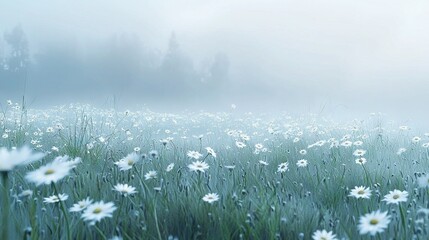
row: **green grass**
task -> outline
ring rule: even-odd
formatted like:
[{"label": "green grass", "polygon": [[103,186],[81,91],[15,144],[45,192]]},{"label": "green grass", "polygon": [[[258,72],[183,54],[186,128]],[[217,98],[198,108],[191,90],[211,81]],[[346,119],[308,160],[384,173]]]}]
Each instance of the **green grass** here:
[{"label": "green grass", "polygon": [[[396,124],[382,124],[378,116],[367,117],[363,122],[337,123],[313,116],[291,118],[283,113],[276,116],[226,113],[186,113],[178,115],[138,111],[128,113],[97,109],[84,105],[74,105],[42,110],[28,109],[24,112],[5,105],[0,116],[0,134],[8,132],[9,137],[0,139],[0,147],[29,145],[37,151],[46,152],[47,156],[41,161],[15,170],[9,174],[10,202],[9,232],[12,239],[67,239],[67,225],[70,229],[73,239],[99,239],[120,236],[126,239],[166,239],[173,236],[182,239],[301,239],[310,239],[314,231],[321,229],[334,232],[338,238],[353,239],[373,239],[368,235],[359,235],[357,226],[360,216],[375,210],[388,211],[393,219],[386,231],[375,236],[375,239],[428,239],[427,218],[417,214],[417,209],[429,207],[427,189],[418,188],[416,179],[429,168],[428,151],[420,145],[429,140],[422,132],[400,131]],[[59,193],[66,193],[70,197],[64,202],[68,224],[60,205],[43,203],[43,198],[55,194],[52,186],[36,186],[24,180],[26,173],[47,163],[62,155],[82,158],[82,162],[69,175],[56,184]],[[79,213],[68,213],[68,208],[87,197],[106,202],[113,201],[118,208],[111,218],[105,218],[94,227],[82,221]],[[145,158],[128,171],[120,171],[114,163],[134,151],[135,146],[141,148],[141,154],[157,149],[160,156],[156,159]],[[194,150],[206,155],[205,147],[212,147],[217,153],[217,159],[209,155],[205,160],[211,167],[204,173],[190,172],[187,165],[194,161],[186,156],[187,151]],[[404,215],[402,221],[399,207],[382,201],[385,194],[395,189],[404,190],[409,193],[408,201],[400,204]],[[330,148],[330,143],[309,148],[308,146],[322,140],[334,139],[340,141],[348,133],[351,141],[363,140],[363,146]],[[371,199],[356,199],[348,196],[352,188],[363,185],[372,188]],[[126,183],[137,188],[138,194],[127,197],[121,196],[111,188],[118,183]],[[244,149],[236,148],[235,141],[241,137],[227,135],[230,130],[241,131],[251,137]],[[365,149],[368,162],[363,166],[356,164],[353,152],[357,149]],[[221,199],[211,205],[203,201],[201,197],[210,192],[218,193]],[[157,179],[145,180],[143,175],[152,169],[158,172]],[[289,162],[289,170],[284,173],[277,173],[277,166],[284,162]],[[15,196],[27,189],[33,190],[33,196],[21,198]],[[262,143],[268,152],[254,153],[256,143]],[[308,159],[308,168],[298,168],[295,161]],[[159,140],[172,137],[172,141],[164,147]],[[171,173],[164,171],[169,163],[176,163]],[[423,137],[420,143],[410,142],[415,135]],[[396,154],[399,147],[404,147],[408,150],[401,155]],[[300,149],[307,149],[307,155],[299,154]],[[259,160],[269,162],[268,166],[260,165]],[[226,165],[235,165],[234,169],[226,169]],[[50,150],[54,146],[58,148],[58,152]],[[202,140],[194,137],[202,134]],[[51,126],[54,132],[46,131]],[[160,192],[153,189],[161,186]],[[99,141],[102,136],[106,142]],[[296,136],[301,140],[294,142]]]}]

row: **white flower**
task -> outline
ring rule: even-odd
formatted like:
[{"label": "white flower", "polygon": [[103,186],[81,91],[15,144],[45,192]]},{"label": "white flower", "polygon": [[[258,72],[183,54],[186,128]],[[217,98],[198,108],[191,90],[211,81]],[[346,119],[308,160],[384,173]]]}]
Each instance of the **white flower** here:
[{"label": "white flower", "polygon": [[363,165],[367,162],[366,158],[360,157],[362,158],[359,158],[355,160],[356,164]]},{"label": "white flower", "polygon": [[281,172],[282,173],[287,171],[288,169],[288,162],[285,162],[278,165],[278,167],[277,172]]},{"label": "white flower", "polygon": [[366,188],[362,186],[358,187],[359,186],[355,186],[355,188],[351,190],[350,195],[348,196],[353,197],[360,199],[358,198],[365,198],[369,199],[371,195],[371,191],[369,187],[367,188]]},{"label": "white flower", "polygon": [[212,203],[219,200],[219,195],[216,193],[209,193],[205,195],[202,199],[204,201],[210,203]]},{"label": "white flower", "polygon": [[173,171],[173,169],[175,165],[176,164],[173,163],[169,164],[166,168],[166,172],[170,172],[172,169]]},{"label": "white flower", "polygon": [[336,235],[331,231],[327,232],[326,230],[316,230],[318,231],[314,232],[312,236],[313,240],[337,240]]},{"label": "white flower", "polygon": [[157,172],[155,171],[150,171],[144,175],[146,181],[147,180],[153,179],[157,177]]},{"label": "white flower", "polygon": [[121,171],[125,171],[131,169],[135,163],[136,164],[140,159],[140,156],[135,152],[133,152],[129,154],[124,158],[114,163],[117,165]]},{"label": "white flower", "polygon": [[197,160],[203,156],[202,154],[196,151],[188,151],[187,154],[188,158],[189,157]]},{"label": "white flower", "polygon": [[94,200],[92,200],[88,197],[85,199],[80,201],[72,206],[69,210],[71,212],[79,212],[83,210],[89,206],[93,201]]},{"label": "white flower", "polygon": [[385,212],[380,212],[378,209],[376,212],[372,212],[360,217],[358,228],[361,235],[369,233],[369,234],[373,236],[377,233],[382,233],[388,226],[391,220],[389,215],[387,215],[387,211]]},{"label": "white flower", "polygon": [[216,153],[212,148],[208,147],[206,147],[207,153],[215,158],[216,158],[217,154]]},{"label": "white flower", "polygon": [[125,196],[137,193],[136,188],[128,185],[129,184],[118,184],[114,186],[113,190],[117,191],[123,195]]},{"label": "white flower", "polygon": [[195,161],[197,162],[193,162],[193,163],[188,165],[188,167],[190,170],[191,171],[196,171],[205,172],[209,167],[209,165],[207,163],[199,161]]},{"label": "white flower", "polygon": [[298,160],[296,164],[298,167],[306,167],[308,165],[308,161],[304,159],[300,159],[302,160]]},{"label": "white flower", "polygon": [[68,195],[66,194],[60,194],[57,196],[58,195],[53,195],[49,197],[45,198],[44,199],[44,203],[55,203],[60,201],[64,201],[68,199]]},{"label": "white flower", "polygon": [[381,201],[386,201],[388,205],[389,204],[397,204],[401,202],[406,202],[408,199],[408,192],[406,191],[401,191],[396,189],[392,191],[389,191],[389,194],[385,195],[384,199]]},{"label": "white flower", "polygon": [[246,147],[246,144],[242,142],[238,141],[235,142],[237,143],[235,143],[238,148],[242,148]]},{"label": "white flower", "polygon": [[357,157],[361,157],[365,155],[366,154],[366,150],[360,149],[358,149],[354,151],[353,155]]},{"label": "white flower", "polygon": [[38,169],[28,173],[25,177],[29,182],[34,182],[37,186],[43,184],[49,184],[54,183],[58,181],[68,175],[71,169],[75,168],[77,164],[81,161],[80,158],[76,158],[70,161],[68,156],[61,156],[54,159],[53,162],[41,167]]},{"label": "white flower", "polygon": [[45,154],[41,153],[32,153],[32,150],[27,146],[25,146],[18,150],[16,149],[9,151],[5,148],[0,148],[0,171],[10,171],[14,168],[19,165],[23,165],[39,160],[45,156]]},{"label": "white flower", "polygon": [[90,221],[90,225],[94,225],[97,222],[101,221],[103,218],[108,217],[112,217],[113,212],[117,209],[112,202],[106,203],[102,201],[91,204],[87,207],[83,213],[81,217],[86,221]]}]

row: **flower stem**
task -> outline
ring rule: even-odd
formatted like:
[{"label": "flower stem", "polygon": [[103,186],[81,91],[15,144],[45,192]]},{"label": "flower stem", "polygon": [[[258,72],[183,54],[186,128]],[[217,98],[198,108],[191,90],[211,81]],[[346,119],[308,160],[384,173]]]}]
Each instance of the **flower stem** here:
[{"label": "flower stem", "polygon": [[103,239],[107,239],[107,238],[103,233],[101,229],[96,225],[94,225],[94,226],[97,231],[102,237]]},{"label": "flower stem", "polygon": [[9,239],[9,219],[8,221],[9,215],[9,210],[10,212],[9,206],[9,190],[8,177],[8,173],[7,171],[3,171],[1,172],[3,184],[3,197],[2,216],[2,239]]},{"label": "flower stem", "polygon": [[[64,216],[66,223],[67,235],[67,239],[70,240],[72,239],[70,229],[69,221],[66,209],[65,209],[63,201],[60,200],[60,206]],[[56,196],[57,194],[58,199],[60,199],[59,193],[57,189],[55,184],[53,182],[52,185],[54,189]]]}]

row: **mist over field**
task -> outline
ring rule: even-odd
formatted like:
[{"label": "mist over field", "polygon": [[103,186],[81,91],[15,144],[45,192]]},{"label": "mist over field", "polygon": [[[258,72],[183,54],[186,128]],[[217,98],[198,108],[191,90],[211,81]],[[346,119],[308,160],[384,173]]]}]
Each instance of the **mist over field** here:
[{"label": "mist over field", "polygon": [[2,2],[0,10],[0,60],[3,66],[0,71],[0,93],[3,98],[16,98],[23,95],[35,106],[48,106],[70,102],[87,102],[103,106],[113,102],[124,107],[144,104],[164,110],[193,109],[226,109],[233,103],[246,110],[268,111],[315,112],[325,111],[331,114],[361,115],[381,111],[404,120],[429,117],[422,109],[426,106],[429,70],[429,34],[425,29],[429,21],[426,11],[429,7],[426,1],[405,2],[401,1],[302,1],[156,1],[129,1],[125,3],[114,1],[43,1],[34,2],[18,1]]},{"label": "mist over field", "polygon": [[277,239],[320,240],[429,239],[429,114],[427,110],[429,87],[429,1],[369,0],[208,0],[122,1],[112,0],[36,1],[14,0],[0,2],[0,239],[102,239],[106,240],[155,239],[161,240],[204,239]]}]

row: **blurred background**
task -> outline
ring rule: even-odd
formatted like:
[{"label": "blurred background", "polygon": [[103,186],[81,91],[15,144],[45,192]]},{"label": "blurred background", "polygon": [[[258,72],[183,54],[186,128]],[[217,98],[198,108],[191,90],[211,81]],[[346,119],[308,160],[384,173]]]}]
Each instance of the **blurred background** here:
[{"label": "blurred background", "polygon": [[83,102],[105,107],[132,107],[146,106],[164,111],[176,111],[186,109],[224,110],[235,104],[242,111],[285,111],[299,113],[310,112],[343,116],[365,116],[371,112],[383,112],[404,122],[417,121],[424,123],[429,116],[426,106],[429,99],[429,32],[429,2],[421,0],[409,1],[383,0],[376,1],[326,0],[319,1],[301,0],[297,1],[283,0],[214,0],[118,1],[114,0],[36,1],[13,0],[0,2],[0,99],[17,101],[24,96],[31,107],[42,107],[74,102]]}]

